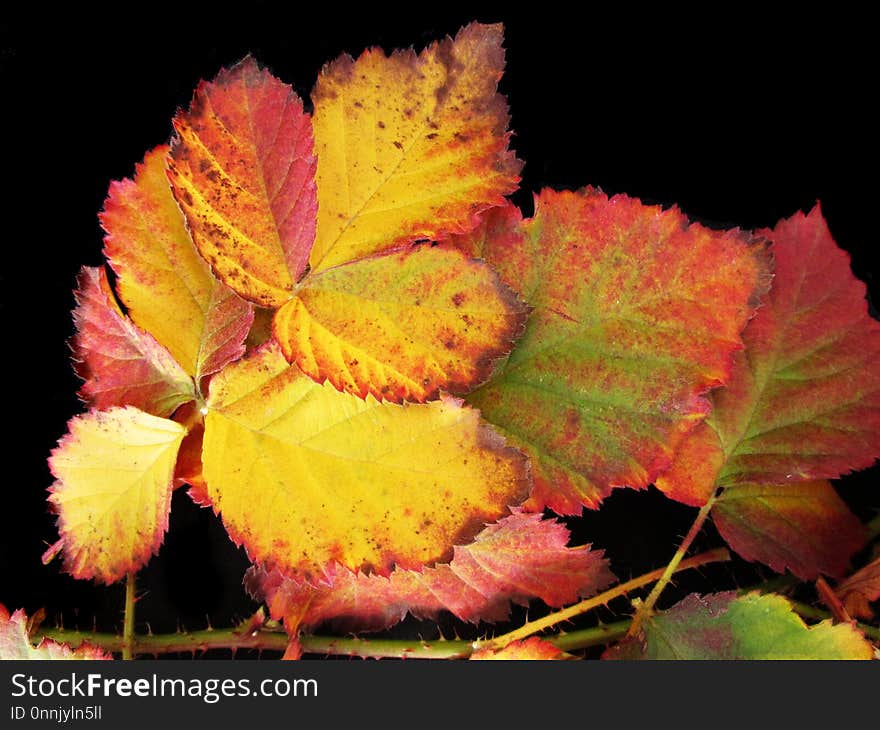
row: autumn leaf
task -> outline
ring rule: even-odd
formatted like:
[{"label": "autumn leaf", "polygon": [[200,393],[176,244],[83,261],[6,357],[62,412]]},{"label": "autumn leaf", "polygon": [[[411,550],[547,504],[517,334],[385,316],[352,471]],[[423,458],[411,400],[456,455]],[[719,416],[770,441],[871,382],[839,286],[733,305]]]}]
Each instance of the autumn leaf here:
[{"label": "autumn leaf", "polygon": [[387,574],[393,566],[413,568],[450,558],[453,546],[473,537],[484,523],[495,520],[527,495],[530,482],[525,458],[480,421],[478,412],[449,397],[424,405],[394,405],[337,392],[330,384],[319,385],[287,363],[275,342],[229,367],[212,379],[204,435],[203,470],[209,497],[234,540],[245,546],[254,561],[271,562],[286,572],[318,581],[334,560],[351,569]]},{"label": "autumn leaf", "polygon": [[274,321],[274,333],[286,357],[319,383],[327,379],[339,390],[396,402],[407,400],[421,402],[438,397],[440,389],[456,394],[464,394],[489,376],[496,360],[509,352],[522,329],[527,311],[510,289],[503,285],[487,265],[467,258],[457,250],[419,246],[386,255],[371,257],[309,276],[297,292],[297,297],[279,310]]},{"label": "autumn leaf", "polygon": [[[804,538],[795,534],[812,532],[817,522],[824,522],[823,535],[838,531],[841,538],[821,562],[815,551],[793,555],[764,555],[775,569],[786,567],[805,579],[830,569],[838,576],[858,542],[854,519],[839,501],[827,496],[817,501],[811,488],[800,483],[831,478],[871,465],[880,452],[880,325],[868,313],[864,285],[852,275],[847,254],[837,247],[817,205],[808,216],[801,213],[779,223],[774,230],[760,232],[772,241],[776,274],[767,301],[743,333],[746,349],[735,356],[733,372],[725,388],[712,393],[713,412],[682,445],[670,470],[657,480],[657,486],[674,499],[693,505],[705,504],[718,487],[749,485],[748,489],[771,489],[765,485],[787,485],[787,489],[773,489],[775,508],[751,513],[751,528],[769,534],[780,531],[778,507],[784,499],[788,505],[784,517],[794,522],[784,529],[794,548],[803,547]],[[731,501],[739,491],[728,497],[721,523],[727,527],[731,548],[746,555],[759,555],[743,533],[732,528]]]},{"label": "autumn leaf", "polygon": [[512,642],[499,651],[487,648],[477,650],[470,656],[470,660],[558,660],[573,659],[574,657],[562,651],[549,642],[534,636],[521,641]]},{"label": "autumn leaf", "polygon": [[168,526],[174,465],[186,430],[175,422],[151,415],[132,407],[91,412],[71,419],[68,434],[62,438],[49,459],[49,466],[56,481],[50,490],[49,502],[58,516],[60,541],[47,552],[47,559],[63,548],[65,570],[75,577],[109,584],[142,567],[158,549]]},{"label": "autumn leaf", "polygon": [[168,172],[173,194],[185,217],[194,243],[219,278],[242,297],[264,307],[278,307],[290,298],[295,285],[305,270],[315,234],[317,198],[314,179],[315,162],[310,121],[297,94],[248,57],[235,66],[219,73],[212,83],[200,82],[188,111],[179,113],[173,121],[177,135],[172,142]]},{"label": "autumn leaf", "polygon": [[[676,469],[657,483],[670,496],[690,504],[704,504],[716,487],[737,484],[785,484],[805,480],[835,478],[852,470],[870,466],[880,453],[880,325],[868,313],[864,285],[851,274],[848,255],[836,246],[817,205],[809,215],[799,213],[763,234],[772,240],[776,276],[767,300],[743,334],[747,350],[737,355],[729,383],[713,394],[713,411],[703,428],[715,432],[699,436],[700,459],[709,454],[717,468],[702,476],[700,482],[681,489]],[[690,439],[676,460],[693,461]]]},{"label": "autumn leaf", "polygon": [[74,650],[67,644],[44,638],[36,647],[30,641],[27,628],[28,619],[23,610],[16,610],[11,616],[6,608],[0,603],[0,660],[113,660],[112,656],[101,649],[88,643],[83,643]]},{"label": "autumn leaf", "polygon": [[853,574],[839,584],[836,589],[836,593],[843,603],[848,613],[852,616],[869,620],[873,618],[874,613],[870,606],[871,602],[880,600],[880,557]]},{"label": "autumn leaf", "polygon": [[468,396],[468,400],[515,445],[531,456],[536,487],[528,504],[535,510],[546,506],[561,514],[578,514],[583,506],[596,507],[616,486],[646,487],[670,464],[677,443],[709,412],[705,392],[727,380],[733,352],[741,347],[740,334],[768,278],[766,254],[762,245],[748,245],[739,232],[716,232],[688,222],[677,209],[663,210],[624,196],[609,197],[591,188],[577,193],[545,191],[536,198],[536,217],[522,224],[516,211],[491,214],[482,228],[451,243],[485,258],[533,309],[524,334],[510,356],[487,383]]},{"label": "autumn leaf", "polygon": [[431,45],[420,54],[400,50],[388,56],[378,48],[365,51],[356,61],[345,55],[324,67],[312,95],[319,204],[316,242],[309,258],[313,272],[370,255],[394,245],[420,239],[438,240],[451,233],[462,233],[476,226],[479,212],[504,202],[504,196],[517,189],[521,164],[507,148],[509,140],[507,102],[495,89],[504,69],[501,26],[471,23],[452,38]]},{"label": "autumn leaf", "polygon": [[169,415],[179,406],[195,398],[193,381],[163,346],[124,316],[115,300],[103,268],[84,267],[79,275],[74,320],[77,331],[73,341],[74,367],[84,382],[80,394],[83,399],[98,409],[130,405],[159,416]]},{"label": "autumn leaf", "polygon": [[455,546],[451,562],[416,571],[397,568],[387,577],[359,574],[337,566],[329,571],[326,584],[314,585],[288,577],[277,568],[257,567],[250,569],[246,577],[246,587],[257,600],[265,600],[274,619],[284,620],[289,632],[311,628],[328,621],[340,630],[359,631],[385,629],[402,620],[408,612],[420,618],[434,617],[442,610],[447,610],[463,621],[503,621],[508,619],[510,603],[525,605],[532,598],[539,598],[552,607],[559,607],[595,594],[614,581],[601,551],[590,550],[589,546],[568,547],[569,532],[561,523],[538,515],[515,511],[511,515],[485,527],[471,543]]},{"label": "autumn leaf", "polygon": [[180,210],[171,193],[165,170],[168,146],[162,145],[149,152],[137,167],[135,177],[112,183],[101,216],[101,222],[107,234],[104,239],[105,253],[117,277],[117,289],[131,319],[166,348],[181,367],[200,384],[202,377],[212,374],[244,354],[244,341],[253,320],[253,307],[216,279],[193,245]]},{"label": "autumn leaf", "polygon": [[760,561],[781,574],[787,569],[803,579],[816,579],[820,574],[839,576],[847,572],[850,557],[864,545],[866,536],[863,527],[827,480],[819,480],[780,485],[760,485],[738,484],[725,489],[712,508],[712,517],[722,537],[745,560]]},{"label": "autumn leaf", "polygon": [[604,658],[622,659],[689,660],[868,660],[873,659],[873,648],[860,632],[848,624],[833,625],[829,619],[809,628],[792,610],[789,602],[779,595],[751,593],[738,597],[734,591],[706,596],[691,595],[667,611],[662,612],[645,621],[643,635],[639,640],[626,641],[607,651]]}]

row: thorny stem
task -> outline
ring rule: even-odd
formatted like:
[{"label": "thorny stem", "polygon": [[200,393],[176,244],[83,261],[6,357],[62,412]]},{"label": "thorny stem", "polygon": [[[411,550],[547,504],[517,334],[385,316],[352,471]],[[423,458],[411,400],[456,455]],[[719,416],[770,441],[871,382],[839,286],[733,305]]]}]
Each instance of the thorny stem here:
[{"label": "thorny stem", "polygon": [[662,592],[668,584],[672,576],[676,571],[694,540],[700,532],[715,502],[714,494],[705,505],[701,508],[688,532],[659,579],[646,599],[636,605],[636,612],[627,635],[632,636],[636,635],[640,629],[643,621],[651,616],[655,605]]},{"label": "thorny stem", "polygon": [[[303,653],[374,658],[462,659],[472,655],[476,643],[465,640],[419,640],[302,635],[299,640]],[[284,653],[289,641],[287,634],[281,631],[262,628],[250,630],[234,629],[213,629],[156,635],[134,635],[132,644],[133,654],[148,655],[183,652],[202,652],[210,650],[257,650]],[[608,644],[623,637],[631,625],[630,619],[614,623],[542,637],[563,651],[574,651]],[[126,641],[121,635],[64,629],[43,629],[32,637],[35,642],[44,637],[66,643],[74,648],[89,642],[111,652],[121,652]],[[791,601],[794,611],[808,620],[825,620],[831,618],[830,613],[799,602]],[[630,581],[608,592],[620,595],[661,576],[659,571]],[[697,561],[705,563],[722,558],[719,550],[682,561],[678,570],[696,567]],[[880,629],[857,622],[855,627],[871,640],[880,643]],[[742,593],[774,587],[774,579],[765,584],[742,590]],[[536,631],[547,628],[536,621],[529,624]],[[567,619],[558,617],[561,612],[555,612],[556,622]]]},{"label": "thorny stem", "polygon": [[[405,658],[448,659],[467,658],[474,651],[473,642],[465,640],[433,640],[381,639],[304,635],[299,642],[304,653],[353,656],[368,658]],[[213,649],[254,649],[283,653],[290,640],[284,632],[259,629],[248,632],[209,629],[208,630],[159,635],[141,635],[134,638],[133,647],[135,654],[154,654],[206,651]],[[606,644],[624,635],[629,624],[629,620],[546,637],[548,641],[564,651],[573,651]],[[121,651],[125,643],[124,638],[116,634],[87,632],[62,629],[44,629],[34,639],[43,637],[67,643],[74,648],[88,642],[109,651]]]},{"label": "thorny stem", "polygon": [[134,630],[135,620],[135,602],[136,582],[135,573],[132,572],[127,575],[125,596],[124,613],[123,639],[121,650],[123,660],[132,660],[134,656],[135,634]]},{"label": "thorny stem", "polygon": [[670,572],[668,567],[654,571],[620,584],[607,591],[561,610],[527,623],[515,630],[491,639],[474,642],[474,648],[490,648],[496,650],[503,648],[512,642],[521,640],[561,622],[566,621],[608,603],[612,600],[664,577],[668,571],[670,575],[678,570],[685,570],[713,562],[730,560],[729,552],[723,547],[707,552],[684,561],[679,560]]}]

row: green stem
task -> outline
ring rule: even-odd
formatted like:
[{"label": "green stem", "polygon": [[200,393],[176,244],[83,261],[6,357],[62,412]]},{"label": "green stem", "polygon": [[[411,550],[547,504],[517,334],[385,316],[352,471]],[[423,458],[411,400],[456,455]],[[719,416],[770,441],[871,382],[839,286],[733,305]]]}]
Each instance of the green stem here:
[{"label": "green stem", "polygon": [[[654,571],[620,584],[598,595],[525,624],[517,629],[494,638],[474,643],[474,648],[489,648],[498,651],[512,642],[521,640],[561,622],[566,621],[608,603],[612,600],[660,579],[670,569],[668,568]],[[730,560],[729,552],[724,548],[719,548],[694,557],[683,562],[679,560],[671,571],[684,570],[713,562]]]},{"label": "green stem", "polygon": [[124,616],[123,639],[121,650],[123,660],[132,660],[134,657],[135,631],[134,633],[135,619],[135,606],[136,580],[134,572],[127,574],[124,610]]},{"label": "green stem", "polygon": [[[448,659],[467,658],[474,651],[474,643],[466,640],[439,640],[435,641],[305,635],[299,638],[303,653],[316,654],[356,656],[367,658],[405,658]],[[141,635],[133,638],[134,653],[156,655],[166,653],[206,651],[210,649],[251,649],[284,652],[290,639],[283,632],[260,630],[245,633],[231,630],[209,630],[159,635]],[[572,651],[606,644],[622,636],[629,625],[629,620],[546,637],[548,641],[564,651]],[[96,645],[110,651],[121,652],[125,643],[124,638],[116,634],[88,632],[62,629],[44,629],[34,639],[44,637],[68,644],[74,648],[84,643]]]},{"label": "green stem", "polygon": [[640,629],[643,621],[652,615],[654,607],[662,592],[670,581],[694,540],[700,532],[715,502],[715,494],[709,500],[699,511],[691,527],[661,576],[646,599],[636,605],[636,612],[628,632],[628,636],[635,636]]},{"label": "green stem", "polygon": [[[794,611],[804,618],[820,621],[825,620],[833,620],[833,615],[829,612],[818,609],[807,604],[796,601],[792,601],[789,599]],[[880,641],[880,629],[858,622],[852,624],[858,629],[863,632],[866,637],[875,641]]]}]

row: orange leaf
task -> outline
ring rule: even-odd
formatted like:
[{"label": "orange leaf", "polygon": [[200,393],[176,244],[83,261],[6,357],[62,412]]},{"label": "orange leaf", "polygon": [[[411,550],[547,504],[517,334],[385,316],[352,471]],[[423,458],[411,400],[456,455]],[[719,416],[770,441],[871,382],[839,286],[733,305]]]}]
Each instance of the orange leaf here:
[{"label": "orange leaf", "polygon": [[164,145],[153,149],[136,168],[135,178],[112,183],[100,218],[105,230],[105,254],[118,277],[117,284],[119,295],[133,321],[163,344],[184,370],[198,381],[244,354],[244,339],[253,320],[253,307],[212,276],[208,267],[194,247],[166,178],[165,163],[168,147]]},{"label": "orange leaf", "polygon": [[277,307],[290,298],[294,285],[304,271],[314,239],[317,200],[314,180],[315,162],[310,121],[297,94],[247,57],[231,69],[222,71],[212,83],[200,83],[188,112],[180,112],[173,121],[178,135],[172,142],[168,174],[174,196],[185,216],[196,247],[220,279],[244,298],[266,307]]},{"label": "orange leaf", "polygon": [[880,600],[880,557],[850,576],[838,585],[835,592],[844,604],[850,615],[869,620],[875,615],[870,606],[871,602]]},{"label": "orange leaf", "polygon": [[318,158],[317,178],[319,198],[317,236],[310,260],[314,272],[375,253],[390,246],[423,238],[434,239],[473,228],[481,211],[504,202],[503,196],[516,190],[521,164],[507,148],[510,135],[506,100],[495,91],[504,67],[501,26],[472,23],[460,31],[455,38],[432,44],[417,56],[413,51],[398,51],[387,57],[379,48],[365,51],[356,61],[345,55],[324,68],[313,93],[315,145]]},{"label": "orange leaf", "polygon": [[168,525],[174,466],[186,429],[173,421],[151,415],[132,407],[95,411],[71,419],[68,433],[52,453],[48,463],[56,480],[48,499],[57,515],[61,540],[46,553],[52,555],[63,548],[65,569],[75,577],[109,584],[140,568],[159,548]]},{"label": "orange leaf", "polygon": [[308,277],[296,297],[277,312],[273,329],[286,357],[319,383],[328,380],[338,389],[363,397],[369,394],[391,401],[424,401],[436,398],[440,389],[462,395],[487,378],[496,360],[510,350],[523,325],[526,310],[510,289],[503,284],[486,264],[468,259],[456,250],[419,246],[333,268]]},{"label": "orange leaf", "polygon": [[166,349],[122,314],[113,296],[104,269],[84,267],[79,275],[74,319],[77,330],[73,343],[75,369],[84,382],[79,395],[98,409],[130,405],[160,416],[170,415],[178,406],[195,398],[193,381]]},{"label": "orange leaf", "polygon": [[574,657],[562,651],[550,643],[538,637],[534,636],[525,640],[513,642],[499,650],[485,649],[476,650],[470,657],[471,660],[560,660],[573,659]]},{"label": "orange leaf", "polygon": [[245,545],[254,561],[273,563],[290,574],[318,580],[334,560],[351,569],[388,573],[394,564],[409,569],[450,557],[453,545],[472,538],[484,523],[496,519],[527,495],[529,484],[526,460],[480,421],[478,413],[449,398],[423,405],[395,405],[340,393],[329,385],[319,385],[288,364],[275,343],[228,367],[212,380],[204,435],[203,472],[210,498],[234,540]]}]

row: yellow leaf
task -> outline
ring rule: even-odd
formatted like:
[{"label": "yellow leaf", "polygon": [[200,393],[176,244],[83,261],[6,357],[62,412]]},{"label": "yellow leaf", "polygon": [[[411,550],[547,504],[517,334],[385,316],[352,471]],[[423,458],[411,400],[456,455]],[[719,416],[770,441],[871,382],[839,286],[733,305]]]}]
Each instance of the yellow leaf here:
[{"label": "yellow leaf", "polygon": [[346,55],[325,67],[311,96],[315,107],[313,122],[317,158],[318,220],[316,240],[309,259],[313,272],[371,254],[395,244],[422,238],[436,239],[475,227],[479,212],[504,202],[503,196],[516,190],[521,164],[507,148],[509,139],[507,101],[495,91],[504,67],[501,26],[472,23],[455,36],[433,44],[417,56],[412,50],[385,55],[379,48],[366,51],[356,61]]},{"label": "yellow leaf", "polygon": [[173,421],[148,414],[133,407],[91,412],[71,420],[68,435],[61,440],[48,461],[55,480],[49,500],[57,514],[61,539],[53,552],[63,548],[65,569],[75,577],[112,583],[145,564],[159,548],[168,524],[174,466],[185,429]]},{"label": "yellow leaf", "polygon": [[307,277],[296,298],[277,312],[273,329],[286,357],[319,383],[328,380],[338,389],[364,397],[369,393],[378,398],[396,402],[407,400],[421,402],[436,398],[440,389],[462,395],[488,378],[497,359],[508,353],[523,328],[527,310],[486,264],[470,259],[456,250],[420,246],[386,255],[366,258]]},{"label": "yellow leaf", "polygon": [[162,145],[149,152],[137,167],[135,177],[112,183],[101,216],[101,222],[106,231],[105,252],[117,276],[117,288],[132,320],[165,347],[188,374],[197,380],[243,354],[243,340],[253,316],[251,307],[215,278],[194,247],[166,178],[165,161],[169,146]]},{"label": "yellow leaf", "polygon": [[387,575],[393,567],[412,568],[451,558],[453,545],[466,543],[487,523],[507,514],[507,506],[522,501],[528,493],[529,479],[525,458],[480,421],[478,412],[450,398],[423,405],[382,403],[369,396],[364,400],[318,384],[287,363],[276,343],[272,343],[226,369],[212,380],[205,428],[203,465],[208,494],[234,540],[245,545],[253,560],[271,562],[286,572],[309,579],[321,579],[324,570],[333,560],[352,570],[373,571]]}]

